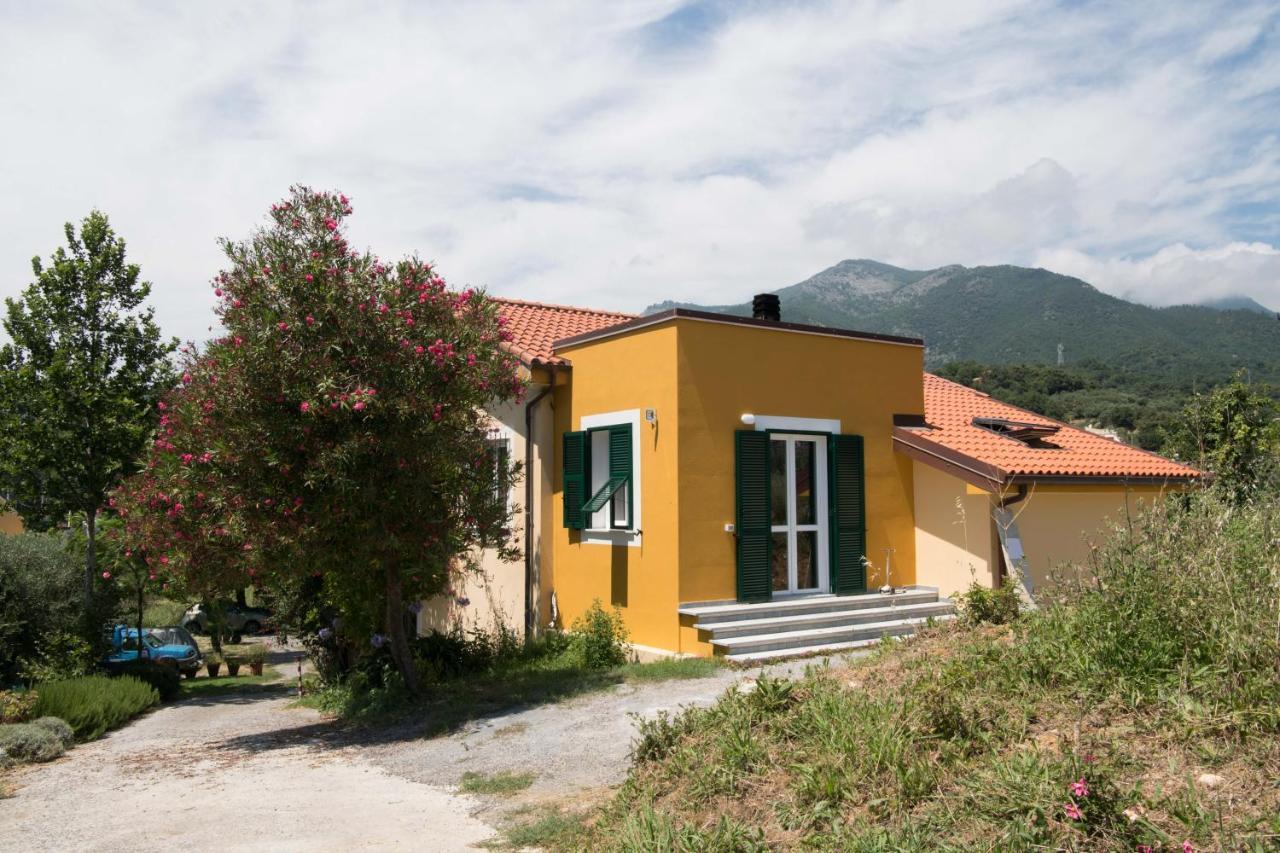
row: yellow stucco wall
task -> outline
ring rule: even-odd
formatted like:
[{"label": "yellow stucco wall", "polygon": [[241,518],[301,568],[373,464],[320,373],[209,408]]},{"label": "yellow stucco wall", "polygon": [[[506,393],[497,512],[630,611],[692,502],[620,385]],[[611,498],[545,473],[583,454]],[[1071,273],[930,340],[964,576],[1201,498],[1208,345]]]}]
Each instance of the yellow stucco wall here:
[{"label": "yellow stucco wall", "polygon": [[868,556],[882,567],[885,547],[893,547],[894,583],[915,583],[915,544],[910,461],[892,452],[892,415],[923,413],[922,351],[919,347],[677,318],[660,325],[565,349],[574,366],[571,387],[556,393],[557,435],[580,426],[583,415],[649,407],[658,410],[657,429],[641,424],[642,545],[636,549],[584,543],[578,533],[562,528],[560,462],[555,476],[555,587],[563,624],[567,625],[595,599],[622,604],[633,642],[681,653],[710,654],[710,648],[689,625],[681,627],[677,609],[681,602],[732,599],[737,591],[733,536],[723,529],[735,516],[734,436],[744,412],[767,416],[841,420],[841,432],[863,435],[866,466]]},{"label": "yellow stucco wall", "polygon": [[22,533],[24,529],[21,519],[16,512],[8,511],[0,511],[0,534],[5,534],[14,535]]},{"label": "yellow stucco wall", "polygon": [[[974,580],[989,586],[995,577],[999,543],[991,513],[998,496],[969,487],[962,480],[917,461],[915,467],[917,583],[938,587],[943,596],[965,591]],[[1104,484],[1094,485],[1056,485],[1032,484],[1026,499],[1012,506],[1034,587],[1040,591],[1050,582],[1053,572],[1063,565],[1087,563],[1091,546],[1101,541],[1109,524],[1120,521],[1161,497],[1164,491],[1160,486]]]},{"label": "yellow stucco wall", "polygon": [[[677,408],[676,328],[665,324],[570,348],[563,353],[572,360],[571,384],[557,388],[554,396],[556,460],[550,534],[554,543],[550,583],[555,592],[561,626],[568,627],[596,600],[621,607],[633,643],[669,650],[678,648],[679,565],[677,524],[680,495],[677,488],[679,418]],[[580,429],[583,416],[655,408],[658,426],[639,423],[640,538],[637,546],[587,541],[590,535],[563,527],[561,438],[565,431]]]}]

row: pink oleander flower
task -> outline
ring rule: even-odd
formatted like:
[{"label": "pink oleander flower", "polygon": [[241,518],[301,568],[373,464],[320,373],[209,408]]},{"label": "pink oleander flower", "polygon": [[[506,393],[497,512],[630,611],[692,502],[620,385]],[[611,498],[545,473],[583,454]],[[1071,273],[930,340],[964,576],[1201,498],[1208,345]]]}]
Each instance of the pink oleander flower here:
[{"label": "pink oleander flower", "polygon": [[362,411],[365,407],[365,402],[357,402],[353,405],[353,409],[357,411]]},{"label": "pink oleander flower", "polygon": [[190,384],[193,380],[193,376],[189,372],[185,372],[182,377],[182,382],[185,384]]},{"label": "pink oleander flower", "polygon": [[157,402],[157,408],[161,411],[167,410],[168,406],[164,401]]},{"label": "pink oleander flower", "polygon": [[1080,820],[1083,818],[1083,814],[1079,808],[1074,802],[1066,803],[1064,807],[1067,817],[1073,820]]},{"label": "pink oleander flower", "polygon": [[300,409],[304,414],[310,410],[310,403],[305,401],[300,404]]},{"label": "pink oleander flower", "polygon": [[1085,780],[1082,776],[1078,781],[1071,783],[1069,787],[1072,794],[1077,797],[1087,797],[1089,793],[1089,789]]},{"label": "pink oleander flower", "polygon": [[326,228],[331,231],[335,231],[338,226],[337,222],[331,218],[326,218],[324,222]]},{"label": "pink oleander flower", "polygon": [[169,562],[169,558],[166,556],[162,556],[159,558],[159,562],[164,565],[167,565]]},{"label": "pink oleander flower", "polygon": [[314,281],[313,275],[311,274],[306,274],[305,277],[305,281],[309,283]]},{"label": "pink oleander flower", "polygon": [[308,326],[314,325],[315,321],[313,315],[306,315],[305,321]]},{"label": "pink oleander flower", "polygon": [[287,322],[282,321],[278,323],[278,328],[280,331],[284,331],[288,329],[288,325]]},{"label": "pink oleander flower", "polygon": [[223,293],[223,291],[219,288],[215,288],[215,297],[222,297]]},{"label": "pink oleander flower", "polygon": [[102,574],[102,578],[105,580],[110,580],[112,574],[108,571],[103,571]]}]

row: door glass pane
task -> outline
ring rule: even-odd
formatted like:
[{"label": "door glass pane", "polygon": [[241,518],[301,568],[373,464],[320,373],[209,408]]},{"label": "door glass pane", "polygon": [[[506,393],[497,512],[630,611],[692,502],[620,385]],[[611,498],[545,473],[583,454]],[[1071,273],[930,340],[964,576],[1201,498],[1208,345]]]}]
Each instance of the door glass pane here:
[{"label": "door glass pane", "polygon": [[788,573],[788,535],[784,533],[773,533],[772,538],[772,590],[777,591],[786,591],[790,588]]},{"label": "door glass pane", "polygon": [[785,440],[773,439],[771,443],[771,523],[775,525],[785,525],[787,521],[787,502],[788,490],[786,466],[786,456],[787,444]]},{"label": "door glass pane", "polygon": [[798,439],[795,443],[795,451],[797,510],[796,524],[815,524],[815,487],[816,442]]},{"label": "door glass pane", "polygon": [[797,589],[812,589],[818,587],[818,574],[817,531],[800,531],[796,533],[797,539]]}]

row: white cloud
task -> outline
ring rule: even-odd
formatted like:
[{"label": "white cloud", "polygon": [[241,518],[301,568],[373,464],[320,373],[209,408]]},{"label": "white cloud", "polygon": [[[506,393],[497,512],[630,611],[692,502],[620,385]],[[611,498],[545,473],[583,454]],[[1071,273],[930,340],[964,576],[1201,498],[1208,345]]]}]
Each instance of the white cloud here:
[{"label": "white cloud", "polygon": [[1189,293],[1197,302],[1246,295],[1268,308],[1280,309],[1280,249],[1267,244],[1234,242],[1219,247],[1195,250],[1181,243],[1167,246],[1148,257],[1137,259],[1098,259],[1073,250],[1046,251],[1039,259],[1038,265],[1083,279],[1114,295],[1158,306],[1187,303]]},{"label": "white cloud", "polygon": [[[245,236],[292,182],[342,189],[356,200],[353,240],[391,256],[414,251],[438,261],[447,278],[522,297],[634,309],[667,297],[716,303],[797,281],[844,257],[871,257],[916,268],[951,263],[1041,263],[1153,301],[1192,301],[1230,291],[1267,301],[1266,252],[1280,242],[1277,18],[1269,5],[1170,3],[1148,8],[940,0],[716,6],[701,26],[683,27],[678,0],[631,3],[311,4],[33,4],[0,6],[0,221],[0,295],[14,295],[29,281],[29,256],[48,254],[60,240],[62,223],[97,206],[107,211],[155,286],[160,321],[173,334],[201,338],[212,319],[207,281],[222,263],[215,238]],[[1260,245],[1214,258],[1210,246]],[[1196,261],[1166,255],[1182,244]]]}]

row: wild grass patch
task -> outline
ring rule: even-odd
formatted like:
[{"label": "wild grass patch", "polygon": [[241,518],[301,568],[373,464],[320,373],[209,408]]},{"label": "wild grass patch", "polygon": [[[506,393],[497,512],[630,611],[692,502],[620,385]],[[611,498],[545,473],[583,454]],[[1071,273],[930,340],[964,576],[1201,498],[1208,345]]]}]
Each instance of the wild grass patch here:
[{"label": "wild grass patch", "polygon": [[853,850],[1129,849],[1272,849],[1280,843],[1280,669],[1280,513],[1275,502],[1233,507],[1209,495],[1192,495],[1151,511],[1117,530],[1087,571],[1064,578],[1043,611],[1010,621],[1001,600],[978,601],[966,623],[931,628],[913,640],[846,666],[814,667],[794,683],[761,678],[752,691],[729,691],[713,707],[687,710],[639,723],[630,778],[593,819],[589,847],[607,850],[801,848]]},{"label": "wild grass patch", "polygon": [[514,773],[507,770],[492,774],[486,774],[471,772],[464,773],[458,788],[465,793],[506,796],[512,795],[528,788],[535,778],[533,773]]}]

